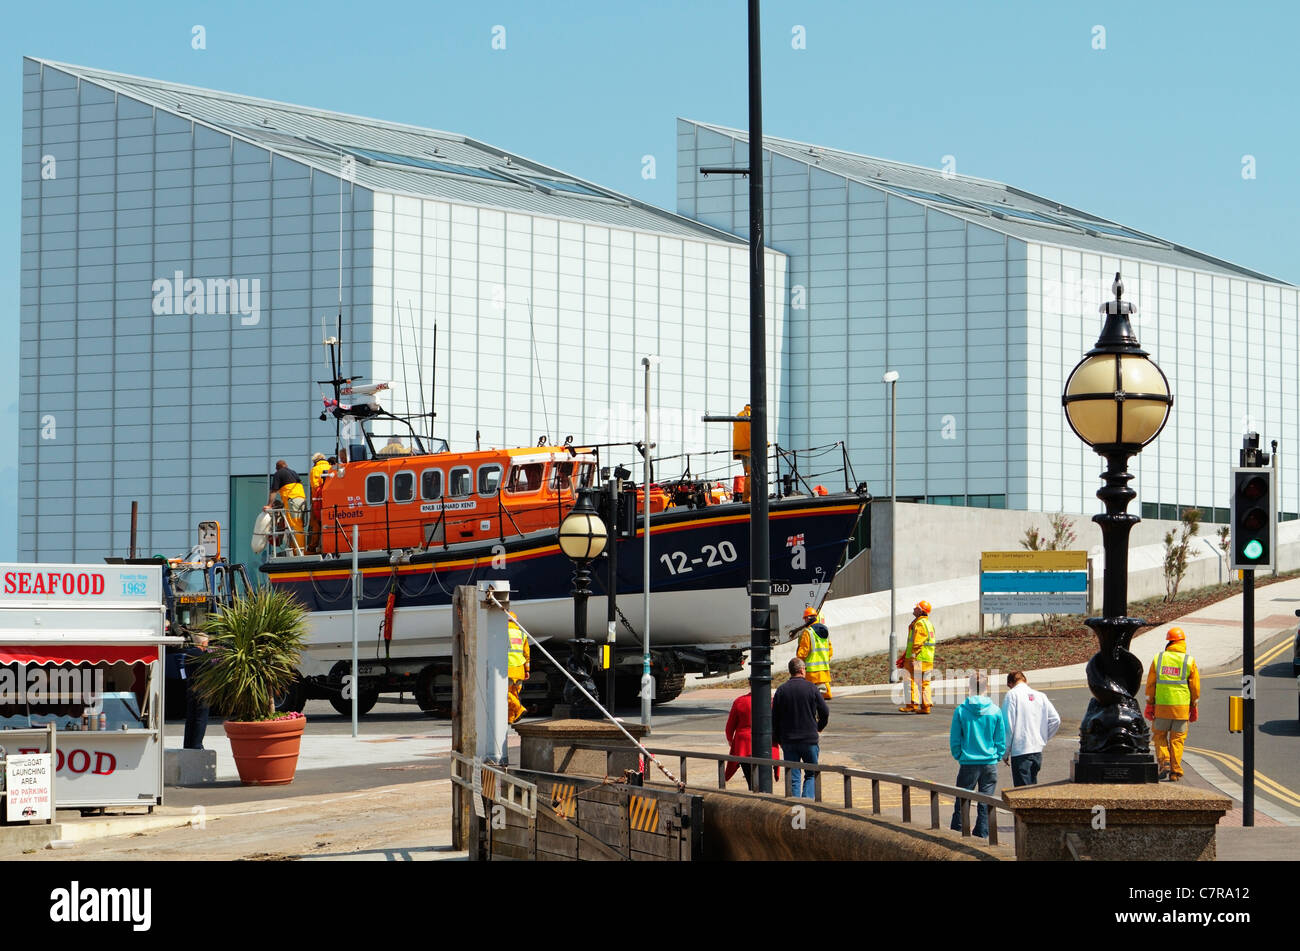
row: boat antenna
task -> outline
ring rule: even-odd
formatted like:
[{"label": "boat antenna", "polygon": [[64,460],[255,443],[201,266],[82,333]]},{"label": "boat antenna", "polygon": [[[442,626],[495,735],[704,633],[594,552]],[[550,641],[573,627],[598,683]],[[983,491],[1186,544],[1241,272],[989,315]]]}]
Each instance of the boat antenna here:
[{"label": "boat antenna", "polygon": [[430,393],[429,436],[432,445],[434,437],[434,419],[436,415],[436,395],[437,341],[437,326],[435,317],[433,325],[433,346],[431,372]]},{"label": "boat antenna", "polygon": [[423,327],[421,319],[418,324],[412,301],[408,297],[408,308],[411,318],[413,342],[417,351],[416,367],[421,419],[427,417],[428,413],[425,401],[425,395],[422,370],[423,356],[421,337]]},{"label": "boat antenna", "polygon": [[[541,370],[534,329],[533,311],[530,298],[525,298],[529,317],[530,339],[532,346],[534,361],[537,368],[538,385],[537,389],[543,404],[543,420],[544,426],[549,415],[547,407]],[[559,432],[558,415],[557,417],[555,433]]]}]

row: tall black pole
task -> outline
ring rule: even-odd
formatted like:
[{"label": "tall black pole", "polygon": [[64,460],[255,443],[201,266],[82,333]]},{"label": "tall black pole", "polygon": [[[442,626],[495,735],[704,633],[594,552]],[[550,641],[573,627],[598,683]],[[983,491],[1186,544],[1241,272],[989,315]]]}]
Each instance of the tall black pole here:
[{"label": "tall black pole", "polygon": [[1254,597],[1254,571],[1246,568],[1243,572],[1243,684],[1249,684],[1249,689],[1243,691],[1243,783],[1242,787],[1243,827],[1254,826],[1255,758],[1255,701],[1256,683],[1254,631],[1255,612]]},{"label": "tall black pole", "polygon": [[621,480],[615,477],[608,481],[609,496],[607,508],[608,514],[607,524],[609,532],[609,539],[606,551],[607,559],[607,643],[609,651],[609,666],[606,673],[606,707],[611,711],[615,711],[615,697],[614,686],[616,662],[615,652],[616,632],[617,556],[619,540],[619,521],[618,512],[621,488]]},{"label": "tall black pole", "polygon": [[[769,758],[772,744],[771,704],[769,520],[766,445],[767,441],[764,237],[763,157],[759,0],[748,0],[749,24],[748,34],[749,78],[750,331],[751,414],[750,419],[750,478],[751,646],[750,650],[752,731],[752,756]],[[771,767],[756,767],[756,790],[768,793],[772,791]]]}]

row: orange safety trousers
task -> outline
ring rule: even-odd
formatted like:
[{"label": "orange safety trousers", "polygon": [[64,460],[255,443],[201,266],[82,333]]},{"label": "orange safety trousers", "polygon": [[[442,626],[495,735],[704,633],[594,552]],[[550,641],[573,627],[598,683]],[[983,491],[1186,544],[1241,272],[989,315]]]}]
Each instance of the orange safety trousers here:
[{"label": "orange safety trousers", "polygon": [[510,680],[508,690],[508,722],[512,724],[522,717],[526,710],[519,697],[523,682],[519,680]]},{"label": "orange safety trousers", "polygon": [[[922,711],[928,712],[933,704],[933,697],[931,681],[928,675],[933,665],[917,661],[913,658],[904,659],[903,669],[906,673],[910,688],[910,695],[909,704],[914,707],[919,706]],[[921,683],[918,690],[918,671]]]},{"label": "orange safety trousers", "polygon": [[1180,731],[1153,729],[1152,733],[1158,764],[1160,770],[1169,769],[1171,777],[1183,777],[1183,772],[1181,764],[1183,748],[1187,734],[1186,728]]}]

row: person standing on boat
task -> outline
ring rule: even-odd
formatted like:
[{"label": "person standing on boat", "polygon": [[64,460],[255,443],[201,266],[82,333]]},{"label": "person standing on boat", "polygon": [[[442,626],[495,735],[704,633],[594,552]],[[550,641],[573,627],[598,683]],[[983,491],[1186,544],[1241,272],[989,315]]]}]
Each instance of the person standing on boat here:
[{"label": "person standing on boat", "polygon": [[796,654],[806,665],[806,679],[815,685],[825,699],[832,699],[830,663],[833,653],[829,632],[819,611],[815,607],[809,606],[804,609],[803,617],[805,626],[801,631]]},{"label": "person standing on boat", "polygon": [[530,673],[530,651],[526,635],[512,617],[508,622],[509,647],[508,658],[508,722],[513,724],[527,712],[520,699],[520,694],[523,684],[527,680]]},{"label": "person standing on boat", "polygon": [[278,498],[282,507],[289,535],[287,547],[296,553],[301,553],[303,546],[303,523],[307,510],[306,494],[300,476],[283,460],[277,460],[275,473],[272,479],[270,495],[263,511],[270,511]]},{"label": "person standing on boat", "polygon": [[312,553],[319,553],[322,515],[322,493],[325,474],[330,471],[331,465],[326,459],[323,453],[317,452],[313,457],[309,476],[311,488],[311,516],[308,551]]}]

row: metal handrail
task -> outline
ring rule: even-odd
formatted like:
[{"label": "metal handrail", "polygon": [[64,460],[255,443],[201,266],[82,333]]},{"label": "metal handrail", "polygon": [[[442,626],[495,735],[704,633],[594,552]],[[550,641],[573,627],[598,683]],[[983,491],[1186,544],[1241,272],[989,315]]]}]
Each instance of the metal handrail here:
[{"label": "metal handrail", "polygon": [[[853,809],[852,782],[854,778],[869,780],[872,784],[872,815],[881,815],[880,783],[895,784],[901,787],[903,822],[910,823],[912,814],[910,792],[913,788],[928,792],[930,800],[930,829],[941,828],[939,817],[939,795],[946,795],[961,802],[962,837],[971,836],[970,808],[972,803],[986,805],[989,809],[989,845],[998,845],[997,809],[1006,809],[1005,803],[998,798],[955,786],[853,767],[741,756],[686,750],[657,748],[649,751],[658,756],[678,756],[680,779],[687,783],[687,760],[692,759],[711,760],[717,763],[717,789],[725,789],[725,767],[727,763],[784,768],[784,796],[793,799],[789,769],[797,769],[814,779],[823,772],[843,777],[844,809]],[[573,748],[605,752],[627,753],[627,747],[600,744],[574,743]],[[823,783],[816,783],[813,801],[822,802]]]}]

